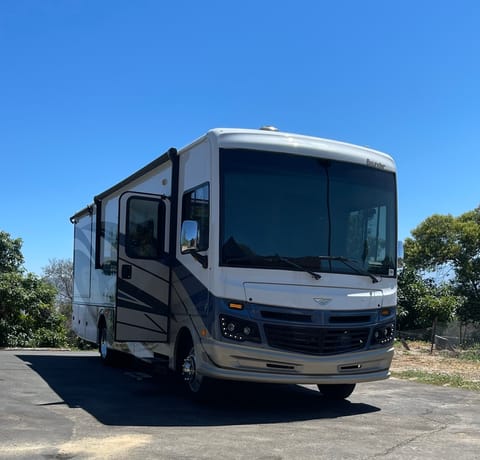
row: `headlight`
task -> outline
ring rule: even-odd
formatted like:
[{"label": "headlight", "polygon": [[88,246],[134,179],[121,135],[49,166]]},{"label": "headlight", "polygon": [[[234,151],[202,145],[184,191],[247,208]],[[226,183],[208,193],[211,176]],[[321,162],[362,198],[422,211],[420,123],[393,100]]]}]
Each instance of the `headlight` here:
[{"label": "headlight", "polygon": [[220,315],[220,326],[223,337],[233,340],[240,341],[246,341],[261,342],[258,326],[253,322],[226,315]]},{"label": "headlight", "polygon": [[372,339],[372,345],[385,345],[393,342],[395,333],[395,326],[394,322],[389,324],[383,325],[375,328]]}]

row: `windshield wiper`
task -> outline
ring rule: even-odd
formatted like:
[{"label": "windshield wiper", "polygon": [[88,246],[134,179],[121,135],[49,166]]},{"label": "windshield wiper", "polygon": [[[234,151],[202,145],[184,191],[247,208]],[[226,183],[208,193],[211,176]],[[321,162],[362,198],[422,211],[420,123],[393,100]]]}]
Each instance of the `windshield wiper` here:
[{"label": "windshield wiper", "polygon": [[312,271],[305,267],[296,263],[289,258],[277,255],[271,256],[247,255],[242,257],[236,257],[227,259],[228,263],[242,263],[248,262],[252,263],[259,262],[263,262],[274,263],[279,261],[292,267],[309,274],[315,279],[317,280],[321,278],[321,275]]},{"label": "windshield wiper", "polygon": [[317,273],[313,271],[312,271],[307,268],[300,265],[288,258],[277,255],[276,254],[275,258],[291,266],[307,273],[311,275],[315,280],[319,280],[322,276]]},{"label": "windshield wiper", "polygon": [[339,256],[317,256],[320,260],[337,261],[341,262],[348,267],[358,274],[365,276],[371,277],[373,283],[379,282],[379,279],[371,273],[364,269],[360,267],[353,265],[353,263],[359,263],[354,259],[350,259],[345,257]]}]

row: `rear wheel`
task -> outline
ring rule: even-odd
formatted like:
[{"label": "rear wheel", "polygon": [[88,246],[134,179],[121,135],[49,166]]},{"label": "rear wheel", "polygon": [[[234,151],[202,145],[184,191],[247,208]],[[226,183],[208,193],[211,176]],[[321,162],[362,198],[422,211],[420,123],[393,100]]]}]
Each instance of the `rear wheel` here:
[{"label": "rear wheel", "polygon": [[99,350],[100,358],[103,364],[108,365],[112,365],[116,362],[115,358],[116,358],[114,350],[113,350],[108,347],[107,332],[107,327],[104,323],[99,326],[98,334],[99,340]]},{"label": "rear wheel", "polygon": [[340,400],[348,398],[351,395],[355,388],[355,384],[319,384],[318,387],[323,396],[329,399],[336,400]]}]

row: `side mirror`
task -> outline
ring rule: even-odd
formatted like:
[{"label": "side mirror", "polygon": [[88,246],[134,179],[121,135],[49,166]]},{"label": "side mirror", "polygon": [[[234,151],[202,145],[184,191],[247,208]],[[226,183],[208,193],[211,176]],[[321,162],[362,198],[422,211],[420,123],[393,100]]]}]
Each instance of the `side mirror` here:
[{"label": "side mirror", "polygon": [[181,253],[184,254],[193,253],[199,251],[199,247],[200,235],[199,226],[197,221],[187,220],[182,223],[181,230],[180,241],[181,249]]}]

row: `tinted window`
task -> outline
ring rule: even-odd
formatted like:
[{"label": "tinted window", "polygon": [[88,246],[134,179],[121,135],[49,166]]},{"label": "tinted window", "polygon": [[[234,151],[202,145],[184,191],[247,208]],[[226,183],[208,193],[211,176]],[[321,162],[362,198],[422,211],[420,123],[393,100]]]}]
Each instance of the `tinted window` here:
[{"label": "tinted window", "polygon": [[199,242],[199,250],[202,251],[208,249],[209,239],[209,216],[210,212],[209,201],[209,184],[204,184],[184,194],[182,202],[182,222],[186,220],[193,220],[198,222],[200,235]]},{"label": "tinted window", "polygon": [[340,257],[354,259],[357,265],[372,272],[393,275],[392,271],[395,267],[396,239],[396,190],[394,174],[363,165],[274,152],[228,149],[222,149],[220,158],[221,182],[220,224],[221,228],[220,252],[222,265],[279,268],[293,268],[278,259],[287,257],[302,265],[316,270],[349,273],[353,271],[344,262],[325,259],[329,257]]},{"label": "tinted window", "polygon": [[147,259],[158,259],[164,250],[164,232],[165,210],[163,202],[155,199],[139,197],[128,198],[127,205],[126,247],[126,253],[129,257]]}]

